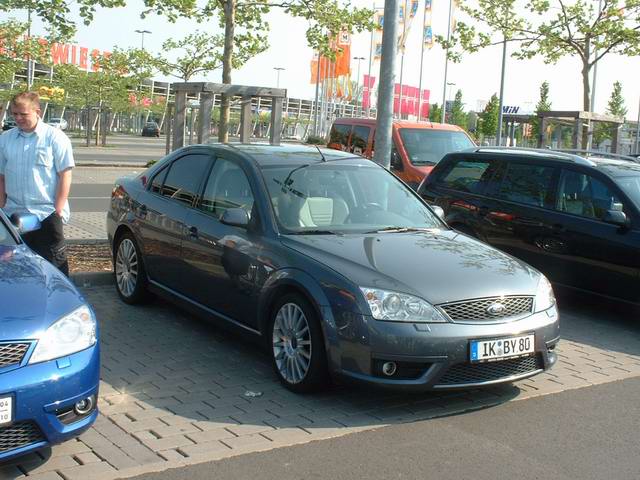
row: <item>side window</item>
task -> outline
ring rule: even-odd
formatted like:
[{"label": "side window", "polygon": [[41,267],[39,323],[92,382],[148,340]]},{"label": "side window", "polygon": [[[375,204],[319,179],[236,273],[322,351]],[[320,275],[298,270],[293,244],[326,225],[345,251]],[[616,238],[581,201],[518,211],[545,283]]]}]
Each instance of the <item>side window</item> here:
[{"label": "side window", "polygon": [[608,210],[614,209],[614,204],[621,202],[603,182],[594,178],[587,174],[570,170],[563,170],[560,178],[556,208],[559,211],[599,220],[603,220]]},{"label": "side window", "polygon": [[161,194],[162,186],[166,177],[169,168],[165,167],[158,173],[154,176],[151,184],[150,191],[157,194]]},{"label": "side window", "polygon": [[330,136],[329,143],[336,143],[341,145],[343,150],[346,150],[351,129],[351,125],[334,124],[330,132]]},{"label": "side window", "polygon": [[359,155],[363,155],[367,149],[367,145],[370,132],[370,128],[362,126],[355,126],[353,132],[351,140],[351,151],[355,154]]},{"label": "side window", "polygon": [[172,163],[169,170],[161,190],[161,195],[178,201],[188,205],[192,205],[194,199],[197,195],[210,160],[207,155],[197,154],[193,154],[183,156]]},{"label": "side window", "polygon": [[451,165],[444,172],[436,183],[446,188],[471,193],[479,193],[483,176],[492,163],[487,160],[469,160],[461,159],[453,161]]},{"label": "side window", "polygon": [[554,172],[554,167],[542,165],[518,163],[508,163],[504,176],[497,193],[497,196],[506,200],[533,206],[542,207],[549,206],[549,202],[553,187],[552,183]]},{"label": "side window", "polygon": [[205,190],[198,208],[220,219],[225,211],[230,208],[244,208],[250,216],[253,207],[254,199],[248,179],[243,170],[236,164],[224,158],[218,158],[215,163],[206,184]]}]

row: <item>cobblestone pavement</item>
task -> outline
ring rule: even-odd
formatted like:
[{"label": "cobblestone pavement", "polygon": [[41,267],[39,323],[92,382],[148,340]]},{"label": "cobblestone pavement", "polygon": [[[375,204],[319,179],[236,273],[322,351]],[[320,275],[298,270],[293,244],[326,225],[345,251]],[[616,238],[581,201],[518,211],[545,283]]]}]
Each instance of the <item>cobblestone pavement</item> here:
[{"label": "cobblestone pavement", "polygon": [[301,396],[290,393],[278,383],[262,350],[256,345],[236,335],[227,333],[160,300],[144,307],[130,307],[118,301],[113,285],[84,289],[86,296],[97,312],[102,334],[102,378],[99,404],[101,415],[93,427],[78,439],[0,467],[0,479],[30,478],[44,480],[111,479],[344,435],[397,423],[428,419],[552,393],[604,383],[640,375],[640,325],[623,310],[616,312],[608,308],[575,303],[561,309],[563,338],[559,346],[560,363],[549,372],[513,385],[463,392],[410,394],[342,386],[317,395]]}]

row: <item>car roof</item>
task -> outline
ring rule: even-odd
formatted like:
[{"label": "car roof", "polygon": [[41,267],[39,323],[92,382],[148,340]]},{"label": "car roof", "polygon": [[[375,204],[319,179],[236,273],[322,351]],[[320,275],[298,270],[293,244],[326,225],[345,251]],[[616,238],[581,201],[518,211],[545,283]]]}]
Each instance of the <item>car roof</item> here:
[{"label": "car roof", "polygon": [[[417,122],[405,120],[393,120],[393,126],[400,128],[428,129],[454,131],[463,131],[463,129],[456,125],[448,124],[436,123],[428,121],[422,122]],[[376,119],[343,117],[335,119],[334,124],[351,125],[359,125],[376,126]]]},{"label": "car roof", "polygon": [[346,160],[348,159],[361,161],[362,164],[367,164],[372,161],[355,155],[354,154],[337,150],[298,144],[288,144],[274,145],[258,143],[245,144],[239,143],[230,143],[226,144],[212,143],[211,146],[240,152],[254,159],[261,167],[271,165],[320,163],[324,161]]}]

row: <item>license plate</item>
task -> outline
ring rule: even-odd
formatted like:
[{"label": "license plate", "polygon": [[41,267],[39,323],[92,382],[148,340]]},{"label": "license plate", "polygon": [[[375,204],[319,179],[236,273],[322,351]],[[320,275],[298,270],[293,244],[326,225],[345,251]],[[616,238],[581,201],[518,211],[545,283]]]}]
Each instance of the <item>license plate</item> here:
[{"label": "license plate", "polygon": [[12,397],[0,397],[0,425],[12,422]]},{"label": "license plate", "polygon": [[483,340],[471,341],[470,358],[471,362],[482,362],[502,359],[526,355],[534,352],[535,347],[534,334],[527,335],[487,340]]}]

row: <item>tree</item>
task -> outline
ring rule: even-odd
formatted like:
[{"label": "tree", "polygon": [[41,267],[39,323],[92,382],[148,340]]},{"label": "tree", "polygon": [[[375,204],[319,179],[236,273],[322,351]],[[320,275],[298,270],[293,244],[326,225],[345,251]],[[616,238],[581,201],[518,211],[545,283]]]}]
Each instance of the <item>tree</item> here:
[{"label": "tree", "polygon": [[441,122],[442,108],[436,103],[430,105],[429,114],[429,120],[432,122]]},{"label": "tree", "polygon": [[455,98],[452,104],[450,116],[449,121],[450,124],[453,124],[465,129],[467,128],[467,115],[464,110],[464,104],[462,101],[462,91],[458,90],[456,93]]},{"label": "tree", "polygon": [[15,73],[23,70],[25,59],[29,58],[43,64],[49,64],[50,60],[46,41],[32,38],[27,38],[28,24],[11,20],[0,22],[0,83],[9,83],[13,81]]},{"label": "tree", "polygon": [[479,129],[481,133],[484,137],[495,137],[497,134],[497,130],[499,115],[499,100],[496,94],[494,93],[480,116]]},{"label": "tree", "polygon": [[540,112],[549,111],[551,110],[551,102],[549,96],[550,87],[548,82],[544,81],[540,87],[540,97],[535,110],[536,115],[532,121],[532,135],[534,139],[538,139],[540,134],[540,121],[538,115]]},{"label": "tree", "polygon": [[[171,75],[187,82],[195,75],[207,73],[222,67],[224,36],[220,34],[212,35],[203,32],[197,31],[180,40],[169,39],[162,44],[163,52],[169,52],[173,50],[181,50],[181,54],[175,61],[169,60],[167,55],[157,55],[156,60],[156,65],[161,72],[166,75]],[[249,59],[267,49],[268,45],[265,37],[247,38],[242,35],[236,35],[235,43],[238,47],[238,53],[233,59],[233,68],[239,68]]]},{"label": "tree", "polygon": [[[612,116],[624,118],[628,112],[627,108],[625,107],[624,98],[622,94],[622,86],[620,82],[616,81],[613,86],[613,89],[607,106],[606,113]],[[618,127],[614,125],[599,122],[595,124],[594,133],[594,142],[597,144],[601,144],[604,140],[613,138],[613,130]]]},{"label": "tree", "polygon": [[[582,0],[495,0],[460,0],[460,7],[475,23],[458,22],[450,43],[439,37],[440,42],[451,47],[450,54],[454,60],[459,60],[463,51],[474,52],[481,48],[500,43],[504,40],[519,47],[512,55],[519,59],[529,59],[540,55],[546,63],[555,63],[566,55],[580,59],[583,95],[583,110],[590,111],[590,72],[596,62],[611,53],[633,56],[640,55],[640,0],[602,0],[602,9],[598,11],[597,2]],[[519,14],[522,10],[527,10],[527,14]]]}]

